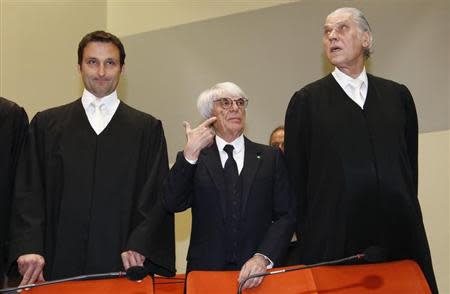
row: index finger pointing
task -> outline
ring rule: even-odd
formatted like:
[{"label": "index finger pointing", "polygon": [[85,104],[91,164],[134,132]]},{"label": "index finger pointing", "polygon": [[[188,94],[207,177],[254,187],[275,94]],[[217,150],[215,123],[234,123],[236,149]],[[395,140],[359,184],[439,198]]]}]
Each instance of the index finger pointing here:
[{"label": "index finger pointing", "polygon": [[191,129],[190,123],[186,121],[183,121],[183,126],[185,129],[185,131],[190,131]]},{"label": "index finger pointing", "polygon": [[217,119],[214,115],[213,117],[211,117],[209,118],[199,125],[199,126],[206,127],[207,127],[214,123]]}]

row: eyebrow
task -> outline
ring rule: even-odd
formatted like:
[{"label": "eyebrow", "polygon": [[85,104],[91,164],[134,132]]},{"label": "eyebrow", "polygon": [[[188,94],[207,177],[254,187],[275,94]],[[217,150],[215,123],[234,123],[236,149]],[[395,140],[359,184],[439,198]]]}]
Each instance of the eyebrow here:
[{"label": "eyebrow", "polygon": [[343,24],[348,24],[348,20],[343,20],[345,21],[340,21],[338,22],[334,25],[333,26],[329,24],[325,24],[323,28],[325,29],[328,28],[336,26],[338,27],[342,25]]},{"label": "eyebrow", "polygon": [[[88,60],[95,60],[102,61],[97,57],[91,56],[87,56],[83,59]],[[119,60],[113,57],[109,57],[103,60],[104,61],[116,61]]]}]

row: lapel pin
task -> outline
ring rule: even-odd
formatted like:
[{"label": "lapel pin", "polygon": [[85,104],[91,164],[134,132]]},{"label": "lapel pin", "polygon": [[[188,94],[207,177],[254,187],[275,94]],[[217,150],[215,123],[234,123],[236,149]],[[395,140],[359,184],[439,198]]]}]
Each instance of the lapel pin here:
[{"label": "lapel pin", "polygon": [[257,156],[257,159],[261,159],[261,155],[257,154],[256,158]]}]

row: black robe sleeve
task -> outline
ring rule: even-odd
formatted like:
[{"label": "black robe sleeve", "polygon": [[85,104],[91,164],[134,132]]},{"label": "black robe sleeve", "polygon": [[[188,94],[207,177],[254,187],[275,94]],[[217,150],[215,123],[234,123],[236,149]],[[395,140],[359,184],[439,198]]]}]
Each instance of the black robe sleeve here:
[{"label": "black robe sleeve", "polygon": [[145,266],[150,273],[165,276],[171,276],[175,275],[175,250],[174,227],[174,215],[163,208],[162,201],[162,193],[163,183],[168,173],[168,160],[166,143],[162,126],[159,120],[156,126],[149,126],[149,134],[150,142],[146,165],[148,172],[148,176],[143,188],[137,199],[135,200],[132,225],[133,226],[127,244],[127,249],[135,251],[140,253],[146,257],[146,261]]},{"label": "black robe sleeve", "polygon": [[15,184],[15,188],[12,209],[10,232],[10,243],[8,265],[13,265],[19,256],[26,254],[38,254],[44,256],[44,228],[45,224],[44,189],[45,189],[41,180],[43,155],[43,137],[38,135],[41,133],[42,120],[38,112],[31,122],[29,131],[25,139],[23,150],[19,159]]},{"label": "black robe sleeve", "polygon": [[307,204],[306,190],[308,181],[308,177],[310,146],[310,120],[307,102],[308,96],[306,89],[302,89],[294,94],[288,106],[285,119],[285,157],[292,190],[296,198],[297,211],[298,215],[298,236],[303,229]]},{"label": "black robe sleeve", "polygon": [[413,176],[415,192],[416,196],[418,191],[418,123],[416,110],[414,102],[411,94],[407,87],[403,85],[400,86],[401,96],[403,97],[404,101],[406,116],[405,138],[406,142],[406,146],[410,164]]},{"label": "black robe sleeve", "polygon": [[7,239],[12,200],[15,175],[18,160],[28,128],[28,118],[23,108],[10,101],[0,97],[0,186],[0,271],[0,275],[3,275],[7,246]]},{"label": "black robe sleeve", "polygon": [[413,195],[414,199],[411,200],[415,205],[419,220],[418,221],[419,228],[417,229],[417,233],[419,236],[420,243],[414,245],[418,248],[415,251],[417,255],[415,259],[420,265],[429,284],[432,293],[438,293],[438,290],[432,264],[430,251],[426,234],[425,233],[425,229],[422,218],[422,214],[418,197],[418,123],[417,114],[413,98],[410,92],[406,86],[400,84],[400,93],[404,102],[406,122],[405,125],[405,137],[407,152],[412,173],[414,193]]}]

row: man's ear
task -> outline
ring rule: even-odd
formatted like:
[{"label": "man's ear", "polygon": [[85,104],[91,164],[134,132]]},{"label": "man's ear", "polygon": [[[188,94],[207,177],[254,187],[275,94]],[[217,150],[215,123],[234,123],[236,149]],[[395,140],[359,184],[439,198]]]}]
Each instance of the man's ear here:
[{"label": "man's ear", "polygon": [[125,65],[124,63],[121,67],[121,75],[125,73]]},{"label": "man's ear", "polygon": [[77,69],[80,74],[81,74],[81,65],[79,64],[77,64]]},{"label": "man's ear", "polygon": [[367,32],[363,32],[362,37],[362,46],[365,48],[369,48],[370,46],[370,36],[369,32],[365,31]]}]

